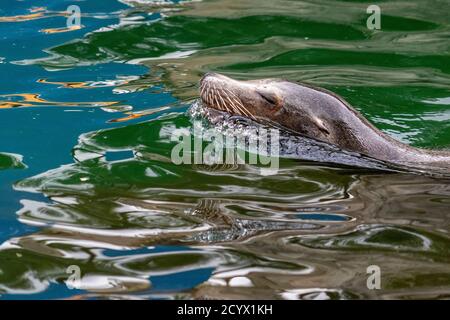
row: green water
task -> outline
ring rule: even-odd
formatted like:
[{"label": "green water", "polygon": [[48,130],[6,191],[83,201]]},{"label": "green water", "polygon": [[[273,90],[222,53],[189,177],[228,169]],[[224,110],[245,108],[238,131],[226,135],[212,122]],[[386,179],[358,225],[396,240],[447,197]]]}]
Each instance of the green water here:
[{"label": "green water", "polygon": [[[171,160],[172,142],[169,134],[177,128],[192,128],[193,120],[186,112],[198,97],[198,81],[205,72],[214,71],[241,79],[280,77],[324,87],[340,94],[377,127],[402,142],[419,147],[444,149],[450,147],[450,5],[448,1],[386,1],[377,3],[381,8],[381,30],[369,30],[366,25],[368,1],[217,0],[196,2],[144,1],[77,1],[82,13],[82,29],[56,33],[53,29],[65,27],[66,17],[61,14],[72,3],[53,0],[29,2],[5,0],[0,13],[0,299],[120,298],[202,298],[347,299],[370,298],[447,298],[450,294],[450,181],[419,175],[381,172],[292,159],[280,159],[280,170],[275,175],[261,175],[257,165],[210,167],[203,165],[175,165]],[[367,288],[367,267],[377,265],[381,272],[381,290]],[[80,287],[73,289],[66,287],[69,266],[78,266],[82,276]]]}]

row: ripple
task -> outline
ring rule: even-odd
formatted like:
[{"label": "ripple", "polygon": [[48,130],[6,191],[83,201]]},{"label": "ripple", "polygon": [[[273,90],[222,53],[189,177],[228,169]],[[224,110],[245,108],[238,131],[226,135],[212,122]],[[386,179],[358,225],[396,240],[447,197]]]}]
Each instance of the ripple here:
[{"label": "ripple", "polygon": [[417,251],[430,252],[432,248],[437,246],[432,240],[425,236],[413,231],[392,226],[380,225],[371,226],[363,225],[359,225],[356,231],[346,235],[341,235],[333,239],[318,239],[320,238],[310,239],[304,238],[299,240],[301,244],[313,246],[317,248],[354,249],[362,248],[383,250],[383,249],[399,251]]},{"label": "ripple", "polygon": [[[57,4],[28,9],[26,4],[0,18],[0,25],[24,31],[11,41],[5,38],[5,58],[0,57],[1,66],[19,79],[6,79],[0,101],[5,123],[18,124],[7,126],[3,149],[21,153],[31,168],[15,171],[6,169],[25,168],[21,155],[0,152],[1,177],[5,176],[2,223],[0,253],[0,298],[42,297],[74,299],[305,299],[448,298],[449,278],[450,183],[447,178],[410,174],[340,150],[288,135],[284,141],[278,174],[261,174],[261,166],[249,164],[214,165],[173,163],[171,133],[182,129],[194,138],[194,121],[201,117],[200,129],[209,129],[208,115],[197,104],[199,78],[207,71],[219,71],[241,79],[283,77],[322,86],[340,94],[383,131],[414,146],[448,148],[447,102],[449,82],[448,12],[430,1],[383,2],[382,31],[366,30],[366,2],[349,2],[269,0],[185,1],[124,0],[103,6],[94,0],[83,4],[83,29],[61,28],[66,15]],[[74,122],[62,122],[61,137],[43,137],[35,135],[61,122],[52,112],[58,106],[73,112],[92,107],[91,113],[62,113]],[[223,117],[221,122],[212,123],[223,135],[251,135],[247,127]],[[367,290],[368,265],[380,266],[382,290]],[[79,266],[82,278],[78,291],[67,288],[69,266]],[[23,119],[43,106],[48,115],[31,126]],[[41,143],[48,140],[54,149],[50,158]],[[66,141],[65,148],[54,142]]]},{"label": "ripple", "polygon": [[301,289],[287,290],[280,294],[283,299],[290,300],[327,300],[348,299],[355,299],[356,297],[355,295],[344,292],[346,291],[336,289],[307,288],[309,289]]}]

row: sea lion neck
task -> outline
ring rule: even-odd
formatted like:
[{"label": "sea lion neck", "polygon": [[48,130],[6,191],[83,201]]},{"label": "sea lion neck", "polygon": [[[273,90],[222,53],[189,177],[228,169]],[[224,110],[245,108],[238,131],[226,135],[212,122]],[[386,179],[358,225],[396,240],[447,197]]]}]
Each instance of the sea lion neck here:
[{"label": "sea lion neck", "polygon": [[292,130],[302,134],[303,120],[314,122],[319,127],[322,135],[313,138],[336,145],[343,149],[363,154],[373,158],[389,162],[400,163],[450,163],[450,152],[416,148],[400,142],[379,130],[360,113],[341,97],[328,90],[301,83],[297,83],[290,87],[289,96],[286,100],[284,106],[276,117],[276,121],[286,125]]}]

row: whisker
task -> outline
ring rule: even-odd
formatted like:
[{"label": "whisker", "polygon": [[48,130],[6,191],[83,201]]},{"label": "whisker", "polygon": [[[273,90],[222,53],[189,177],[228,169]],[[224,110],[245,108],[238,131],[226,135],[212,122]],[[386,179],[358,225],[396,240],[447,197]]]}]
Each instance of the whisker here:
[{"label": "whisker", "polygon": [[202,95],[202,99],[206,102],[207,102],[207,94],[208,86],[205,85],[204,88]]},{"label": "whisker", "polygon": [[237,96],[233,94],[234,95],[234,99],[238,104],[241,108],[242,107],[245,111],[246,109],[244,105],[243,105],[241,101]]},{"label": "whisker", "polygon": [[218,91],[215,85],[215,84],[212,85],[213,89],[213,96],[214,100],[217,105],[215,106],[218,107],[220,110],[220,104],[217,98],[219,94],[218,95]]},{"label": "whisker", "polygon": [[221,87],[217,88],[215,83],[202,83],[200,89],[201,96],[204,101],[211,107],[227,112],[231,114],[240,114],[249,118],[253,120],[256,120],[255,116],[246,108],[238,96],[233,92],[229,89],[225,87]]},{"label": "whisker", "polygon": [[238,113],[238,111],[234,102],[232,102],[232,99],[231,101],[227,95],[226,97],[227,99],[230,103],[231,107],[233,110],[234,111],[237,113]]},{"label": "whisker", "polygon": [[[229,109],[227,105],[223,99],[222,96],[221,91],[223,90],[218,89],[214,86],[215,91],[216,89],[216,93],[215,97],[219,99],[216,99],[216,100],[218,104],[221,108],[223,110],[227,110],[225,111],[229,112]],[[220,101],[218,100],[220,99]]]},{"label": "whisker", "polygon": [[203,83],[200,87],[200,92],[201,96],[204,96],[205,86]]},{"label": "whisker", "polygon": [[230,106],[232,109],[234,113],[238,113],[238,111],[235,104],[228,96],[224,90],[222,88],[221,92],[222,92],[224,97],[230,102]]},{"label": "whisker", "polygon": [[249,110],[246,108],[245,107],[237,96],[229,90],[225,88],[224,88],[227,92],[233,95],[232,99],[237,103],[236,108],[244,115],[252,119],[255,119]]},{"label": "whisker", "polygon": [[236,112],[237,113],[243,113],[243,115],[247,115],[239,106],[238,101],[236,101],[236,99],[232,97],[231,100],[227,95],[228,100],[230,101],[232,106],[233,106],[233,108]]},{"label": "whisker", "polygon": [[242,107],[238,106],[235,106],[239,109],[237,110],[240,110],[242,114],[249,117],[249,118],[253,118],[253,117],[248,111],[248,110]]},{"label": "whisker", "polygon": [[220,94],[218,95],[225,109],[226,105],[226,104],[221,95]]},{"label": "whisker", "polygon": [[213,88],[215,94],[213,96],[214,100],[216,104],[216,106],[220,111],[220,103],[218,101],[217,96],[218,96],[216,87],[215,86],[214,84],[213,86],[214,90]]},{"label": "whisker", "polygon": [[212,98],[211,89],[212,91],[211,87],[208,87],[207,94],[208,99],[207,100],[208,104],[211,104],[212,106],[212,100],[211,96]]}]

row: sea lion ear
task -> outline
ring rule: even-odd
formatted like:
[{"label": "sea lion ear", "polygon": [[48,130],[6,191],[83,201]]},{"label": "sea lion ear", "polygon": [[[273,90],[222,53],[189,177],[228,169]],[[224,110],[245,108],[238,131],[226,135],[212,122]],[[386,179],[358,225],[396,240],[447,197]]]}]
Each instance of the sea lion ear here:
[{"label": "sea lion ear", "polygon": [[316,117],[313,117],[313,120],[316,125],[319,129],[321,131],[327,135],[331,134],[330,133],[324,124],[322,120]]}]

